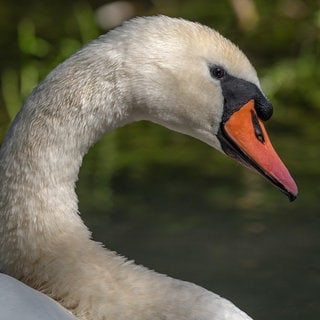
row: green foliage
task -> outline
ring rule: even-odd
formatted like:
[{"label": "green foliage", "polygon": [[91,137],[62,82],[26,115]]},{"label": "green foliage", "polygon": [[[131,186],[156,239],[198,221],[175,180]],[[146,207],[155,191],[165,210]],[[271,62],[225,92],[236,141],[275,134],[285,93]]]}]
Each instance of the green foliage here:
[{"label": "green foliage", "polygon": [[[18,46],[21,56],[21,61],[20,65],[13,67],[11,66],[7,67],[4,63],[1,69],[2,95],[5,107],[10,120],[14,118],[25,98],[46,74],[56,65],[65,59],[81,47],[86,42],[97,37],[99,33],[98,28],[94,22],[94,17],[92,9],[88,4],[75,2],[71,13],[73,16],[74,24],[78,25],[79,36],[67,37],[60,39],[56,39],[54,44],[43,38],[38,36],[35,23],[31,17],[27,15],[22,17],[17,26],[17,40]],[[53,50],[53,46],[58,49]],[[54,56],[51,52],[54,51]]]}]

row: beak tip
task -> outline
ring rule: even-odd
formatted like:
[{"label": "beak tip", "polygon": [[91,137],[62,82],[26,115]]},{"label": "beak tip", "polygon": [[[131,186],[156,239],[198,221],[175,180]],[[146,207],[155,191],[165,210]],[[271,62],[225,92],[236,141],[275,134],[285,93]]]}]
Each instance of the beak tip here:
[{"label": "beak tip", "polygon": [[297,192],[296,194],[290,193],[288,193],[288,197],[290,202],[294,202],[292,201],[296,200],[297,196]]},{"label": "beak tip", "polygon": [[288,197],[290,202],[292,202],[297,198],[298,192],[298,188],[294,180],[291,177],[291,184],[290,188],[287,188],[286,193]]}]

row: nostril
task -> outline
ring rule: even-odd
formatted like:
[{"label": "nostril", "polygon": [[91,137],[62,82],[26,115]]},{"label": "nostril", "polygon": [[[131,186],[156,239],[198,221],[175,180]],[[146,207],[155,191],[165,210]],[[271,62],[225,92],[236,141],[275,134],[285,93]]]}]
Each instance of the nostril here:
[{"label": "nostril", "polygon": [[258,140],[262,143],[266,142],[265,141],[264,135],[257,116],[255,112],[252,109],[251,112],[251,116],[252,122],[254,129],[255,134]]}]

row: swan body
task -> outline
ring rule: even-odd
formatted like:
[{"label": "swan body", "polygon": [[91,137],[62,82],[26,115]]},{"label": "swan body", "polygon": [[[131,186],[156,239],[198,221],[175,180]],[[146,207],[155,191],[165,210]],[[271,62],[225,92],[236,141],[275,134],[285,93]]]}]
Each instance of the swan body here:
[{"label": "swan body", "polygon": [[37,319],[46,320],[76,320],[71,313],[66,310],[59,304],[55,301],[42,293],[33,289],[17,280],[4,274],[0,274],[0,303],[1,309],[0,320],[33,320]]},{"label": "swan body", "polygon": [[0,152],[0,270],[55,299],[81,320],[133,320],[156,319],[247,320],[251,318],[228,301],[196,285],[167,277],[130,262],[91,239],[91,235],[78,214],[77,199],[74,188],[83,157],[89,149],[104,133],[134,121],[149,120],[197,138],[217,149],[234,157],[265,176],[285,193],[294,198],[297,192],[296,186],[280,160],[272,154],[271,159],[275,164],[272,169],[246,150],[246,136],[241,133],[238,142],[236,117],[245,116],[248,109],[251,113],[249,124],[253,129],[253,140],[268,142],[262,121],[270,117],[272,111],[271,106],[261,91],[256,72],[246,57],[238,48],[215,31],[196,23],[161,16],[135,19],[91,42],[53,70],[31,93],[8,131]]}]

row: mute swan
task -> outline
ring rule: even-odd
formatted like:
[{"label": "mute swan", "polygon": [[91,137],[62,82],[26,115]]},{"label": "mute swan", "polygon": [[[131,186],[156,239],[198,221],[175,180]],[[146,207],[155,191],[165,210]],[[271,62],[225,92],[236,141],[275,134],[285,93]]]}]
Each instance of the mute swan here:
[{"label": "mute swan", "polygon": [[90,239],[90,233],[78,215],[77,200],[74,187],[83,157],[88,150],[104,133],[134,121],[148,120],[194,137],[227,154],[264,176],[293,200],[297,194],[296,184],[272,147],[263,124],[272,115],[272,106],[261,91],[256,72],[246,57],[237,47],[210,28],[180,19],[160,17],[137,18],[117,28],[87,45],[53,70],[31,93],[11,126],[0,151],[0,258],[0,270],[43,292],[59,302],[81,320],[131,320],[156,319],[247,320],[251,318],[228,301],[196,285],[171,278],[136,265]]}]

